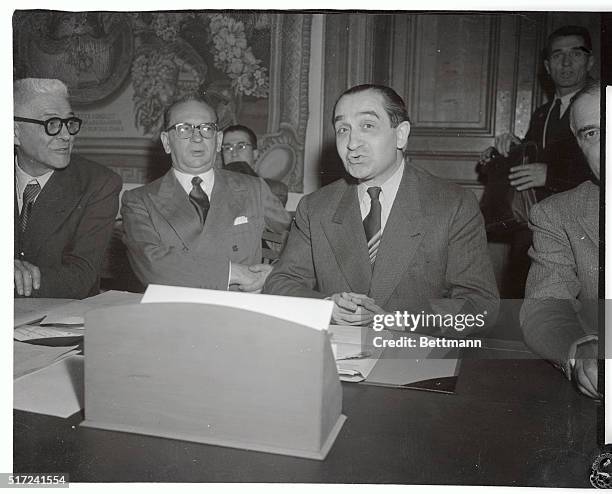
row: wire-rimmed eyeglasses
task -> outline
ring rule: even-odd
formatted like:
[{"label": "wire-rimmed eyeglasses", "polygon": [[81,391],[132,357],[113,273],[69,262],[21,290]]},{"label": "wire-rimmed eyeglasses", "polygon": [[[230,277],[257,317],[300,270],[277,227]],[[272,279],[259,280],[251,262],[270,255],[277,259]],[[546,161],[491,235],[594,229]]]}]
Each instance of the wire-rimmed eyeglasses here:
[{"label": "wire-rimmed eyeglasses", "polygon": [[14,121],[19,122],[33,123],[44,126],[46,134],[50,136],[57,136],[61,131],[63,126],[65,125],[67,130],[70,135],[75,135],[80,131],[82,123],[81,119],[77,117],[59,118],[61,117],[53,117],[46,120],[40,120],[22,117],[14,117]]},{"label": "wire-rimmed eyeglasses", "polygon": [[235,150],[239,152],[244,150],[249,147],[252,147],[252,144],[248,142],[241,142],[243,141],[231,144],[230,143],[224,144],[222,146],[222,150],[225,152],[232,152]]}]

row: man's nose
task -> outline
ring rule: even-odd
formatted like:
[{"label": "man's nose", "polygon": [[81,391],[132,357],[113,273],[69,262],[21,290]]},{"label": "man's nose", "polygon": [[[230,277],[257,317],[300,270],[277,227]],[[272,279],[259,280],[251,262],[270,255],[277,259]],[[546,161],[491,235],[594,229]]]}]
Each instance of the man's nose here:
[{"label": "man's nose", "polygon": [[68,141],[74,137],[74,136],[69,133],[68,131],[67,124],[63,123],[62,124],[59,134],[56,135],[56,137],[63,140]]},{"label": "man's nose", "polygon": [[564,53],[562,56],[562,65],[565,66],[571,65],[572,60],[571,59],[570,55],[568,53]]},{"label": "man's nose", "polygon": [[353,150],[359,147],[362,142],[360,134],[356,131],[351,130],[349,133],[348,141],[347,143],[347,147],[349,150]]},{"label": "man's nose", "polygon": [[198,129],[194,129],[191,139],[194,142],[201,142],[203,139],[203,137]]},{"label": "man's nose", "polygon": [[234,156],[238,155],[239,154],[239,150],[238,149],[235,145],[231,147],[231,155]]}]

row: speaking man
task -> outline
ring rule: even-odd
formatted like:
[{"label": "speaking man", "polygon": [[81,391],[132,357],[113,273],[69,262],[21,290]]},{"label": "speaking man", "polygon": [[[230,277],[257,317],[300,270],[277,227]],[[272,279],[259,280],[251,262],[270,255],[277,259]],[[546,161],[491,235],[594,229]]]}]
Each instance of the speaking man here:
[{"label": "speaking man", "polygon": [[499,300],[495,281],[487,249],[482,217],[472,193],[429,174],[406,162],[404,152],[410,131],[410,125],[404,101],[390,88],[376,85],[360,85],[347,90],[336,102],[333,114],[337,150],[349,175],[302,198],[284,251],[264,287],[265,293],[307,297],[330,298],[334,301],[333,322],[340,324],[368,325],[374,315],[394,311],[421,312],[440,314],[485,314],[489,322],[495,319]]}]

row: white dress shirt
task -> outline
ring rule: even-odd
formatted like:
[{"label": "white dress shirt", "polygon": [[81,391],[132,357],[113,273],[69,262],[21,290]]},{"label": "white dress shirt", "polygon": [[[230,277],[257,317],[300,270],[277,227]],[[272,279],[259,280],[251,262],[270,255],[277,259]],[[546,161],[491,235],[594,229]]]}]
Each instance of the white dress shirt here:
[{"label": "white dress shirt", "polygon": [[[18,164],[17,157],[15,157],[15,185],[19,212],[20,214],[23,206],[23,194],[27,185],[33,183],[38,182],[42,192],[42,190],[55,170],[50,170],[46,173],[37,177],[33,177],[21,169]],[[34,200],[35,203],[38,196]]]},{"label": "white dress shirt", "polygon": [[[198,175],[202,180],[201,186],[204,191],[207,195],[210,200],[214,184],[214,169],[213,168],[203,173]],[[188,196],[193,188],[192,180],[195,175],[188,174],[173,168],[173,171],[177,179],[185,191]]]},{"label": "white dress shirt", "polygon": [[[402,162],[396,171],[387,181],[380,185],[381,189],[379,197],[381,205],[381,232],[383,232],[400,185],[406,163],[402,159]],[[367,191],[369,186],[361,182],[358,186],[358,195],[362,220],[368,215],[371,207],[371,198]]]}]

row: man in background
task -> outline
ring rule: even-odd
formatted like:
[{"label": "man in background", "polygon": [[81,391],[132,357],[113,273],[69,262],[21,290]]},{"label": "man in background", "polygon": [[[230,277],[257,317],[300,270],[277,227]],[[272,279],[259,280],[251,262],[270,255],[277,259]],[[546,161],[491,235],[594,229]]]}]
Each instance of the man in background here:
[{"label": "man in background", "polygon": [[571,127],[595,177],[595,182],[588,181],[571,190],[557,194],[533,206],[529,224],[533,232],[533,247],[530,251],[532,262],[526,286],[526,297],[521,312],[521,322],[525,341],[529,347],[561,369],[569,379],[573,380],[581,392],[593,398],[599,397],[597,386],[598,326],[599,228],[600,125],[600,86],[594,82],[586,86],[577,96],[571,108]]},{"label": "man in background", "polygon": [[[538,201],[553,194],[570,189],[592,178],[590,169],[570,128],[569,121],[569,109],[576,94],[589,81],[589,72],[593,66],[592,46],[590,34],[586,28],[578,26],[563,26],[552,33],[548,38],[546,47],[544,64],[546,72],[554,85],[555,92],[553,100],[537,108],[531,118],[528,131],[522,142],[517,136],[507,133],[496,138],[494,148],[489,148],[482,154],[485,162],[490,158],[496,148],[503,156],[508,156],[511,146],[526,142],[534,142],[538,149],[535,163],[513,166],[508,177],[511,186],[518,191],[533,190]],[[509,285],[503,290],[513,298],[522,298],[530,263],[527,253],[532,241],[531,231],[526,226],[512,234],[508,273]]]},{"label": "man in background", "polygon": [[14,283],[16,296],[81,299],[98,293],[100,265],[111,236],[113,223],[117,214],[121,179],[105,167],[72,154],[72,148],[82,122],[74,113],[69,102],[67,86],[59,80],[29,78],[14,81],[14,94],[15,193],[14,200]]},{"label": "man in background", "polygon": [[[226,128],[223,133],[222,156],[225,169],[242,173],[254,176],[259,176],[256,170],[256,161],[259,156],[259,151],[257,145],[257,138],[254,132],[248,127],[241,125],[233,125]],[[286,206],[288,195],[288,187],[283,182],[266,178],[265,181],[284,206]]]},{"label": "man in background", "polygon": [[[264,293],[330,299],[334,301],[333,320],[336,324],[369,325],[374,315],[395,311],[434,314],[484,314],[488,322],[495,320],[499,299],[487,248],[483,221],[474,194],[417,168],[404,160],[404,152],[410,131],[410,124],[404,101],[389,86],[363,85],[351,88],[342,94],[335,104],[333,118],[337,149],[348,176],[307,195],[300,201],[286,247],[264,287]],[[455,337],[461,334],[450,332]]]},{"label": "man in background", "polygon": [[261,237],[265,227],[280,234],[290,225],[290,216],[262,179],[213,168],[218,153],[221,149],[223,134],[217,127],[217,115],[210,103],[199,94],[190,94],[170,106],[164,114],[164,124],[161,138],[164,149],[171,156],[172,168],[161,178],[142,187],[126,192],[122,199],[122,214],[125,232],[124,239],[131,265],[141,282],[224,290],[231,288],[249,292],[260,290],[271,266],[261,264]]}]

